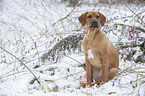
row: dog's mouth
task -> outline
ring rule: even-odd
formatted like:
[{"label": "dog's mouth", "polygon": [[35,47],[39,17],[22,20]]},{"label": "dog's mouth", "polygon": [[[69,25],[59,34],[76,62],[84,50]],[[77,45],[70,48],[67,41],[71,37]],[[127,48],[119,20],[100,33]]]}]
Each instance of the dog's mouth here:
[{"label": "dog's mouth", "polygon": [[93,28],[99,28],[97,20],[94,19],[91,23],[91,27],[90,25],[89,28],[95,27]]},{"label": "dog's mouth", "polygon": [[92,25],[88,27],[90,28],[94,28],[92,27],[96,28],[99,28],[98,24],[92,24]]}]

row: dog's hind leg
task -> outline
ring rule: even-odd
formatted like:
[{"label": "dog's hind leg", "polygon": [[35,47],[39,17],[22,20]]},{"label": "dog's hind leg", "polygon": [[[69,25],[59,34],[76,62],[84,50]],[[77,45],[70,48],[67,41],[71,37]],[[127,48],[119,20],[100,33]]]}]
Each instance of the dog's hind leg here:
[{"label": "dog's hind leg", "polygon": [[109,71],[109,75],[108,73],[109,77],[108,75],[109,79],[110,80],[111,80],[116,76],[118,76],[118,68],[111,68]]}]

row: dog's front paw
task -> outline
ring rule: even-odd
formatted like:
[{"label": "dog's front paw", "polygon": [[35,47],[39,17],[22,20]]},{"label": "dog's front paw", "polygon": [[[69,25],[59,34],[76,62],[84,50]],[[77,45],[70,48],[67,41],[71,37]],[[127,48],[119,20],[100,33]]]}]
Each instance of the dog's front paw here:
[{"label": "dog's front paw", "polygon": [[105,83],[103,80],[102,80],[99,85],[99,87]]}]

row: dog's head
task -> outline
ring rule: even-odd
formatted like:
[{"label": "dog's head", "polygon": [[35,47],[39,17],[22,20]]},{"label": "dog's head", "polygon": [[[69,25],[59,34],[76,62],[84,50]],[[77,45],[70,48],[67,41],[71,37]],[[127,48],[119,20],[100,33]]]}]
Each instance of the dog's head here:
[{"label": "dog's head", "polygon": [[100,24],[103,26],[106,20],[106,18],[102,13],[93,11],[88,11],[90,12],[86,12],[84,13],[78,18],[80,22],[82,25],[82,26],[86,25],[90,28],[93,28],[91,27],[96,28],[100,28]]}]

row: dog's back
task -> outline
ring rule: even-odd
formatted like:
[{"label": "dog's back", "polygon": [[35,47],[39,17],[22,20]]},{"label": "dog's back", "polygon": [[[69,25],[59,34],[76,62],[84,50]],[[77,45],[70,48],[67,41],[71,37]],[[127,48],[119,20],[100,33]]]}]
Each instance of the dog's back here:
[{"label": "dog's back", "polygon": [[110,56],[110,67],[113,68],[118,68],[119,64],[119,58],[118,53],[113,44],[109,41],[108,40],[109,44],[108,42],[109,46]]}]

